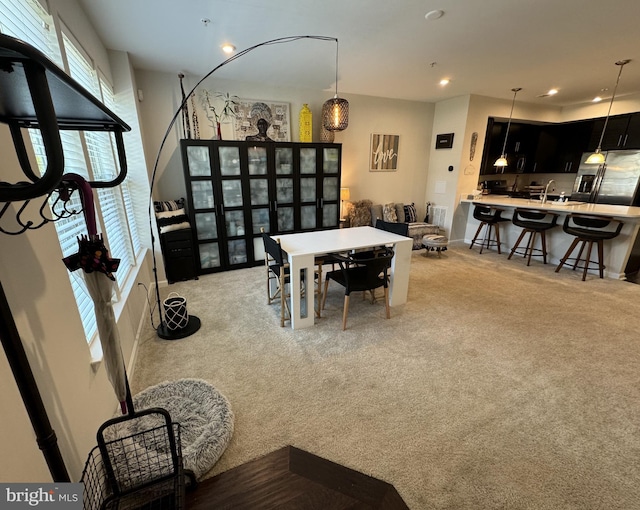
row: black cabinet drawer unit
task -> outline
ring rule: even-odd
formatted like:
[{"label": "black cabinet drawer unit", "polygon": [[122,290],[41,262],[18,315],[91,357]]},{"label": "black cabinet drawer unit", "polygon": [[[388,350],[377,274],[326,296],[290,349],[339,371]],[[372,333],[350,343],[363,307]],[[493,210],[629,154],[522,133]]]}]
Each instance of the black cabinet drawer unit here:
[{"label": "black cabinet drawer unit", "polygon": [[191,229],[182,229],[160,235],[160,241],[167,279],[169,283],[197,278],[197,272],[194,254],[193,235]]}]

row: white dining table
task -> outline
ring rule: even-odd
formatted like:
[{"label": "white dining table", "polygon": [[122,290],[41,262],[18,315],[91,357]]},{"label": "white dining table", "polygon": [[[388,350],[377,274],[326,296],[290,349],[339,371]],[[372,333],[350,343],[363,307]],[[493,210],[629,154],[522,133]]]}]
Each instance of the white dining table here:
[{"label": "white dining table", "polygon": [[[385,245],[394,247],[394,255],[391,264],[389,289],[391,306],[403,305],[407,299],[411,256],[413,239],[368,226],[289,234],[273,235],[280,241],[281,247],[287,254],[290,267],[290,301],[291,325],[294,330],[314,326],[314,295],[313,287],[304,292],[303,282],[313,282],[315,256],[330,253],[343,252]],[[303,297],[308,302],[303,307]]]}]

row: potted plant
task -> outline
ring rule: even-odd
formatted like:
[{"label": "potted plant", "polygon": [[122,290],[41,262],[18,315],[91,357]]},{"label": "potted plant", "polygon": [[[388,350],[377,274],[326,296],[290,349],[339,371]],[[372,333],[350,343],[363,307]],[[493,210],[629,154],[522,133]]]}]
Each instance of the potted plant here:
[{"label": "potted plant", "polygon": [[235,108],[238,104],[239,100],[238,96],[232,95],[228,93],[217,92],[213,93],[208,90],[204,89],[201,95],[202,104],[205,110],[205,114],[213,128],[216,138],[222,140],[221,131],[221,122],[228,119],[235,118],[236,112]]}]

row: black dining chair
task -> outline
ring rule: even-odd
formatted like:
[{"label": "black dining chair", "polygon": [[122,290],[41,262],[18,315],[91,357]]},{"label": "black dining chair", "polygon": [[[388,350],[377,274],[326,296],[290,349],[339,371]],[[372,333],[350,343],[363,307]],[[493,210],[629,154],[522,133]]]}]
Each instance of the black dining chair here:
[{"label": "black dining chair", "polygon": [[389,290],[389,277],[388,273],[394,253],[393,249],[385,247],[383,251],[379,252],[368,258],[360,258],[354,259],[353,255],[334,254],[334,256],[340,266],[339,270],[328,272],[325,277],[322,305],[323,310],[325,306],[329,282],[331,279],[345,288],[342,329],[346,329],[349,306],[350,294],[355,291],[368,291],[372,293],[378,288],[384,288],[384,296],[386,312],[386,318],[390,319]]},{"label": "black dining chair", "polygon": [[289,283],[289,267],[285,260],[284,253],[280,245],[279,241],[273,238],[268,234],[264,232],[262,234],[265,252],[265,263],[267,275],[267,289],[268,305],[280,298],[281,312],[280,320],[282,328],[287,318],[285,314],[285,308],[289,313],[288,300],[289,295],[286,291],[286,287]]},{"label": "black dining chair", "polygon": [[[376,221],[375,228],[381,230],[408,237],[408,223],[387,222],[383,220],[377,219]],[[378,246],[371,249],[366,249],[362,251],[356,252],[353,255],[353,259],[357,260],[370,258],[379,252],[383,252],[387,248],[384,246]]]},{"label": "black dining chair", "polygon": [[388,222],[383,220],[377,219],[375,226],[375,228],[383,230],[400,235],[408,237],[408,223],[402,222]]},{"label": "black dining chair", "polygon": [[[270,304],[279,298],[281,306],[281,326],[284,326],[284,322],[290,318],[290,313],[288,301],[290,295],[287,291],[287,287],[290,282],[290,276],[289,265],[286,260],[287,256],[285,251],[281,247],[279,240],[275,239],[263,231],[262,234],[265,252],[265,263],[267,275],[267,290],[268,304]],[[317,267],[314,271],[315,293],[316,297],[315,312],[317,317],[320,317],[322,293],[321,295],[322,287],[322,262],[315,261]],[[289,315],[285,315],[285,308],[288,314]],[[275,291],[271,291],[275,286]]]}]

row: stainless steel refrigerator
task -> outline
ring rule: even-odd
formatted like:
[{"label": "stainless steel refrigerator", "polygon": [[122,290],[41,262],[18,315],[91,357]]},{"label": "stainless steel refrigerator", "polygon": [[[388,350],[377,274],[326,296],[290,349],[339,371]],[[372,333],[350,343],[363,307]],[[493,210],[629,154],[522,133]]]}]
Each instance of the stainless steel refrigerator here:
[{"label": "stainless steel refrigerator", "polygon": [[605,156],[605,163],[601,165],[586,164],[585,161],[591,153],[583,154],[574,185],[571,200],[605,204],[626,205],[640,205],[640,151],[631,150],[611,151],[602,152]]}]

